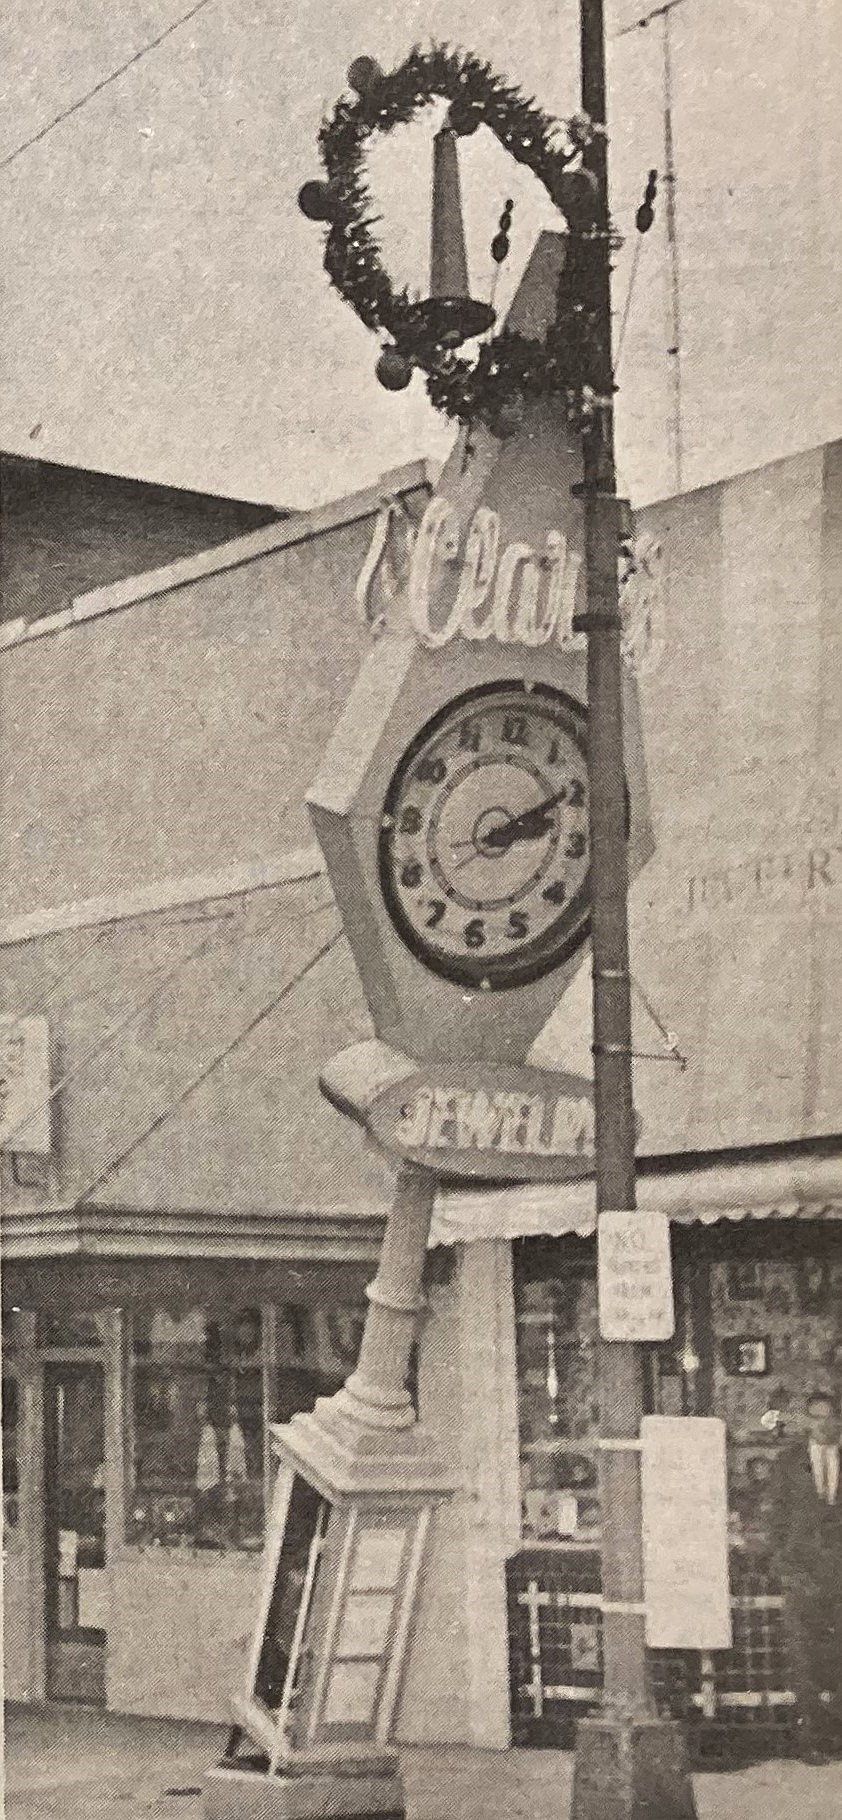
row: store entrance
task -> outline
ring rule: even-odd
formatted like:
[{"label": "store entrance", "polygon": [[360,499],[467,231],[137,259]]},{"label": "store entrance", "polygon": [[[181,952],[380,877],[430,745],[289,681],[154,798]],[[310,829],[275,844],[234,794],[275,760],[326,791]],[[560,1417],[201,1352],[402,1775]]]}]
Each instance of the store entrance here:
[{"label": "store entrance", "polygon": [[44,1370],[44,1450],[46,1689],[48,1699],[104,1704],[107,1594],[105,1542],[104,1435],[104,1371],[100,1363],[46,1363]]}]

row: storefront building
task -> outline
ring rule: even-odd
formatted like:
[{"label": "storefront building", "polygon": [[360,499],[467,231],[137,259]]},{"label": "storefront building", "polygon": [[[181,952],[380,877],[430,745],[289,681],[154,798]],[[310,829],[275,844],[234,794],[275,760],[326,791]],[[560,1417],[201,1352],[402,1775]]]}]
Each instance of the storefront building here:
[{"label": "storefront building", "polygon": [[[782,1628],[782,1590],[770,1544],[768,1492],[781,1436],[760,1421],[767,1411],[797,1412],[814,1389],[842,1392],[842,1125],[839,975],[842,941],[839,774],[842,751],[842,448],[837,444],[650,509],[640,519],[657,571],[649,661],[639,675],[656,854],[631,889],[630,914],[640,1206],[666,1210],[672,1221],[677,1323],[674,1342],[652,1350],[645,1398],[652,1413],[720,1416],[727,1428],[732,1649],[708,1653],[667,1651],[652,1662],[663,1706],[689,1719],[699,1755],[791,1748],[796,1715]],[[537,1744],[570,1740],[575,1719],[598,1697],[601,1680],[596,1272],[593,1185],[453,1193],[441,1201],[437,1237],[490,1239],[511,1252],[521,1498],[519,1544],[506,1561],[513,1738]],[[532,1053],[544,1065],[589,1073],[589,972],[586,964]]]},{"label": "storefront building", "polygon": [[[39,824],[3,937],[4,1012],[49,1020],[54,1147],[47,1159],[7,1147],[3,1162],[7,1686],[13,1698],[88,1694],[122,1710],[223,1718],[251,1623],[268,1479],[264,1426],[337,1383],[352,1359],[390,1191],[389,1170],[318,1097],[318,1067],[368,1030],[358,986],[301,805],[317,758],[349,689],[366,637],[351,604],[380,503],[366,500],[258,532],[164,577],[125,585],[53,638],[9,644],[2,657],[16,704],[15,830]],[[699,1752],[786,1749],[794,1714],[764,1505],[778,1441],[759,1419],[820,1385],[842,1391],[842,1119],[838,977],[842,945],[842,445],[835,444],[644,511],[637,527],[649,570],[650,617],[639,674],[655,851],[630,897],[641,1206],[666,1209],[673,1223],[676,1340],[653,1351],[646,1392],[652,1412],[721,1415],[728,1427],[732,1650],[664,1653],[653,1665],[660,1699],[692,1722]],[[402,1738],[483,1745],[564,1743],[601,1688],[599,1436],[593,1184],[440,1187],[429,1303],[418,1351],[418,1406],[457,1462],[460,1491],[437,1518],[400,1717]],[[532,1054],[539,1065],[590,1075],[590,978],[586,954],[578,974]],[[423,509],[427,480],[417,471],[394,487],[412,516]],[[68,796],[87,817],[82,841],[69,831]],[[313,663],[316,629],[332,665]]]}]

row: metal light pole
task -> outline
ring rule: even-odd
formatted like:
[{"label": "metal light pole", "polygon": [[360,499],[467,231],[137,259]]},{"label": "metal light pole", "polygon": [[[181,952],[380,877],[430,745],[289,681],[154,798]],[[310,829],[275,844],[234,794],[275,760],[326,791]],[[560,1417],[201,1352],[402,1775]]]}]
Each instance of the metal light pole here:
[{"label": "metal light pole", "polygon": [[[594,1056],[597,1212],[635,1207],[635,1138],[632,1085],[631,1022],[627,908],[626,803],[623,749],[620,632],[618,589],[619,513],[614,459],[607,136],[597,130],[582,156],[596,183],[595,228],[582,234],[577,245],[585,303],[591,318],[592,382],[599,401],[582,439],[587,607],[579,623],[587,632],[593,984],[593,1052]],[[616,1342],[600,1345],[604,1704],[600,1716],[581,1721],[577,1735],[572,1820],[694,1820],[695,1808],[680,1726],[657,1717],[648,1684],[644,1628],[639,1436],[642,1411],[643,1347]],[[603,0],[580,0],[581,92],[583,111],[598,129],[607,122]]]}]

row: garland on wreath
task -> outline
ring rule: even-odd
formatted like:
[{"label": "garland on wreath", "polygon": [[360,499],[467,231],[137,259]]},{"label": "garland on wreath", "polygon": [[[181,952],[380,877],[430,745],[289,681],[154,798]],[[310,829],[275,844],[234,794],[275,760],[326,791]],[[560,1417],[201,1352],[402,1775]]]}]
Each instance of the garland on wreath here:
[{"label": "garland on wreath", "polygon": [[[414,365],[425,371],[428,394],[435,407],[463,424],[484,421],[496,435],[509,435],[518,427],[528,400],[551,394],[563,400],[571,422],[581,423],[593,408],[594,395],[588,381],[591,310],[583,304],[583,265],[595,215],[595,183],[588,170],[570,168],[596,130],[580,115],[565,127],[504,82],[473,55],[434,45],[427,54],[415,48],[397,70],[385,75],[371,58],[357,58],[347,74],[356,99],[341,98],[319,132],[319,149],[327,179],[304,184],[298,199],[307,217],[327,224],[324,266],[330,281],[369,329],[391,339],[380,363],[392,360],[395,390],[407,382]],[[569,223],[569,252],[560,282],[556,318],[543,343],[505,329],[482,344],[473,360],[432,342],[406,289],[394,290],[373,231],[373,207],[364,163],[369,138],[405,124],[437,98],[449,102],[448,125],[457,136],[468,136],[484,123],[513,157],[534,173]]]}]

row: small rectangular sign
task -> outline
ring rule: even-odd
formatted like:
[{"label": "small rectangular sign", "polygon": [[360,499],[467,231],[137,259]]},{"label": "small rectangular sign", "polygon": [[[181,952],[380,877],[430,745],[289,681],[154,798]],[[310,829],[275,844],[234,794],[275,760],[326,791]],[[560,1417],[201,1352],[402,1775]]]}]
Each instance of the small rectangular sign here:
[{"label": "small rectangular sign", "polygon": [[606,1341],[659,1342],[673,1337],[675,1323],[668,1216],[660,1211],[624,1210],[600,1212],[597,1223],[599,1329],[601,1337]]},{"label": "small rectangular sign", "polygon": [[725,1425],[719,1418],[645,1416],[641,1425],[641,1474],[646,1644],[652,1648],[713,1650],[732,1646],[728,1553],[728,1521]]},{"label": "small rectangular sign", "polygon": [[20,1017],[0,1015],[0,1148],[23,1153],[49,1154],[51,1149],[49,1085],[49,1034],[47,1020],[42,1017]]}]

